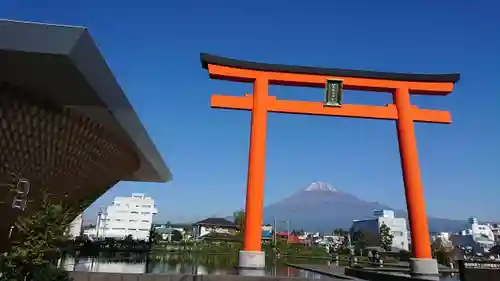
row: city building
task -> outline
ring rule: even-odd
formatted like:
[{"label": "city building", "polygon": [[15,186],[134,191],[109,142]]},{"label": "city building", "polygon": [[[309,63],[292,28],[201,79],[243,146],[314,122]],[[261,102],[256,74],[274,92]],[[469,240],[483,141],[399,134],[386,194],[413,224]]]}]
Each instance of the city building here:
[{"label": "city building", "polygon": [[451,234],[448,232],[439,232],[437,233],[432,233],[431,236],[432,247],[433,249],[442,248],[453,248],[453,244],[451,240]]},{"label": "city building", "polygon": [[490,249],[495,246],[495,236],[493,232],[490,227],[486,224],[480,224],[476,218],[472,217],[468,219],[468,224],[467,228],[456,233],[451,236],[451,240],[454,246],[466,248],[476,253],[488,253]]},{"label": "city building", "polygon": [[97,217],[96,228],[96,238],[109,238],[122,239],[129,236],[136,240],[148,240],[153,220],[153,216],[158,213],[153,198],[145,196],[145,194],[139,193],[134,193],[129,197],[115,197],[115,198],[111,205],[106,208],[105,211],[99,213]]},{"label": "city building", "polygon": [[[393,240],[392,247],[394,251],[404,250],[409,251],[409,232],[407,227],[406,218],[396,218],[394,215],[394,211],[388,210],[377,210],[373,212],[374,218],[353,221],[352,227],[352,231],[360,230],[380,235],[380,227],[384,224],[390,229],[393,236]],[[377,245],[369,245],[372,246],[379,246]]]},{"label": "city building", "polygon": [[273,226],[271,225],[263,225],[262,228],[262,239],[265,240],[269,240],[273,238]]},{"label": "city building", "polygon": [[438,240],[442,240],[446,241],[450,240],[452,234],[448,232],[436,232],[431,234],[431,241],[433,242]]},{"label": "city building", "polygon": [[176,224],[167,223],[167,224],[154,225],[155,230],[155,232],[161,235],[162,240],[171,241],[172,241],[173,234],[176,230],[177,231],[181,234],[183,239],[190,239],[192,236],[190,232],[186,231],[191,229],[191,225],[183,224]]},{"label": "city building", "polygon": [[487,225],[492,231],[494,235],[496,243],[500,243],[500,224],[498,223],[488,223]]},{"label": "city building", "polygon": [[300,236],[290,232],[277,232],[276,235],[276,239],[278,240],[285,241],[289,244],[306,244],[306,239],[304,236]]},{"label": "city building", "polygon": [[211,217],[213,218],[208,218],[197,222],[193,224],[193,232],[196,238],[200,238],[211,233],[228,234],[235,234],[238,230],[238,226],[234,223],[230,221],[223,218]]},{"label": "city building", "polygon": [[[0,127],[0,185],[5,186],[0,192],[0,212],[3,216],[0,225],[0,253],[10,249],[10,241],[15,241],[20,236],[15,230],[9,240],[10,228],[21,214],[36,210],[42,201],[42,192],[38,192],[42,186],[64,204],[75,206],[75,217],[82,212],[97,198],[120,181],[168,182],[173,177],[145,129],[87,28],[83,27],[4,20],[0,20],[0,119],[3,123]],[[17,192],[9,192],[10,187]]]},{"label": "city building", "polygon": [[68,232],[68,236],[74,239],[75,238],[81,236],[83,232],[83,214],[80,214],[74,219],[70,225]]},{"label": "city building", "polygon": [[328,250],[332,247],[335,250],[339,249],[343,244],[345,239],[345,236],[337,235],[332,235],[326,234],[328,235],[324,235],[319,239],[314,240],[313,243],[321,246],[325,246]]}]

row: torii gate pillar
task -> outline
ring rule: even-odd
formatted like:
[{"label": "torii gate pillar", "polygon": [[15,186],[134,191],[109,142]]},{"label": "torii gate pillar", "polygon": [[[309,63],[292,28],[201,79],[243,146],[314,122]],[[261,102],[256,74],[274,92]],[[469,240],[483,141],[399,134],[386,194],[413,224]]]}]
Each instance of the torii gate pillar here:
[{"label": "torii gate pillar", "polygon": [[[446,95],[452,92],[454,84],[460,79],[459,74],[409,74],[320,68],[288,65],[281,65],[260,63],[230,59],[206,54],[202,54],[201,59],[203,68],[207,69],[211,78],[241,82],[253,83],[253,94],[240,97],[213,95],[211,99],[211,106],[217,108],[248,110],[252,111],[246,202],[246,210],[244,237],[244,249],[240,252],[239,267],[244,268],[264,269],[265,263],[265,256],[261,249],[264,188],[267,116],[268,112],[349,117],[375,119],[395,120],[396,124],[404,185],[412,242],[412,252],[414,256],[410,263],[412,275],[421,279],[432,280],[439,279],[437,260],[432,259],[428,226],[418,158],[414,126],[414,122],[439,123],[446,124],[451,123],[450,113],[446,111],[421,109],[410,104],[410,94],[435,95]],[[310,102],[287,100],[280,100],[268,94],[269,84],[289,86],[325,87],[325,102]],[[341,98],[343,88],[347,90],[360,90],[392,93],[393,103],[386,106],[377,106],[348,104],[342,105]]]}]

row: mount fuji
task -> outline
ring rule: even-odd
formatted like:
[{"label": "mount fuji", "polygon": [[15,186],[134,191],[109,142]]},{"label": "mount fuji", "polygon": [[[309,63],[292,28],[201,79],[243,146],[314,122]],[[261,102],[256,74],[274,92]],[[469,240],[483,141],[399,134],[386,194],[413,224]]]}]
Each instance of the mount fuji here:
[{"label": "mount fuji", "polygon": [[[376,202],[369,202],[335,188],[324,182],[317,181],[312,183],[303,189],[287,198],[264,208],[264,223],[272,224],[275,218],[280,222],[289,220],[291,229],[304,229],[310,231],[330,232],[337,228],[342,228],[347,229],[351,227],[353,220],[365,219],[372,217],[373,210],[393,210],[396,217],[403,217],[407,218],[407,213]],[[458,231],[467,222],[463,221],[429,217],[428,219],[430,232],[435,232]],[[285,227],[283,223],[278,223],[277,228],[282,229]]]}]

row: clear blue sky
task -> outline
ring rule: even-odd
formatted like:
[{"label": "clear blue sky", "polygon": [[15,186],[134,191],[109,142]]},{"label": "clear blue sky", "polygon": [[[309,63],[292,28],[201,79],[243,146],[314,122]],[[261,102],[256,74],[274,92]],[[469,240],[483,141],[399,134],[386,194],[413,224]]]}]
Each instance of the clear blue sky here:
[{"label": "clear blue sky", "polygon": [[[189,1],[136,1],[96,0],[78,1],[2,0],[0,4],[0,17],[12,19],[87,26],[174,175],[174,181],[167,184],[119,183],[91,207],[91,211],[110,202],[114,196],[143,192],[156,198],[160,213],[158,219],[175,221],[195,219],[210,215],[227,215],[244,206],[250,113],[216,110],[208,107],[211,93],[239,95],[251,90],[250,85],[209,80],[199,61],[199,52],[206,52],[255,61],[403,72],[460,72],[463,78],[449,97],[418,97],[411,100],[420,107],[452,110],[453,125],[418,124],[416,130],[428,212],[436,216],[463,219],[471,215],[484,219],[500,219],[500,174],[499,121],[500,105],[500,22],[498,1],[332,1],[269,1]],[[364,199],[386,203],[396,208],[405,207],[395,126],[393,121],[382,121],[270,114],[269,123],[265,202],[269,204],[295,192],[314,180],[321,180]],[[272,87],[271,93],[281,98],[312,100],[321,100],[323,92],[319,89]],[[347,92],[344,103],[386,104],[391,101],[390,94]]]}]

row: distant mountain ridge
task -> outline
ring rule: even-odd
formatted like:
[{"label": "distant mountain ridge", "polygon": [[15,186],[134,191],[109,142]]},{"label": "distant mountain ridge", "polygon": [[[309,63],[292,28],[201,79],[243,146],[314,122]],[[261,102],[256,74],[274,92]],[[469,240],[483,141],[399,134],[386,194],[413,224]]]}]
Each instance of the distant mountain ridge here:
[{"label": "distant mountain ridge", "polygon": [[[351,227],[353,220],[357,220],[373,218],[372,214],[374,210],[393,210],[396,217],[403,217],[407,218],[407,213],[402,210],[397,210],[381,203],[364,201],[353,195],[344,192],[337,188],[333,188],[330,184],[319,181],[315,181],[300,191],[276,203],[269,205],[264,208],[264,223],[273,223],[275,217],[278,222],[277,229],[283,229],[286,227],[282,221],[289,221],[292,229],[304,229],[310,231],[330,232],[337,228],[342,228],[347,229]],[[428,217],[429,229],[432,232],[454,232],[463,228],[467,221]]]}]

